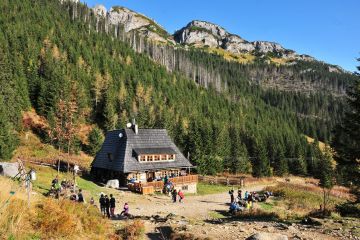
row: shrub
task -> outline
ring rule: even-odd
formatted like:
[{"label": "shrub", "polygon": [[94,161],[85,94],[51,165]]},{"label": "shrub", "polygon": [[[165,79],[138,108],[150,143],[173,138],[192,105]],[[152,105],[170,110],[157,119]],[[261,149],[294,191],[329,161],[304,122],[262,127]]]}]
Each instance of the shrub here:
[{"label": "shrub", "polygon": [[252,209],[249,211],[245,211],[241,212],[241,211],[236,214],[236,217],[242,219],[261,220],[274,221],[280,219],[280,217],[277,213],[264,211],[260,209]]},{"label": "shrub", "polygon": [[360,203],[345,202],[347,203],[340,204],[336,206],[336,209],[339,213],[340,211],[341,216],[354,217],[360,218]]},{"label": "shrub", "polygon": [[132,222],[125,225],[123,229],[119,230],[117,234],[122,235],[123,239],[128,240],[136,240],[141,239],[144,237],[145,229],[144,223],[140,220],[136,220]]}]

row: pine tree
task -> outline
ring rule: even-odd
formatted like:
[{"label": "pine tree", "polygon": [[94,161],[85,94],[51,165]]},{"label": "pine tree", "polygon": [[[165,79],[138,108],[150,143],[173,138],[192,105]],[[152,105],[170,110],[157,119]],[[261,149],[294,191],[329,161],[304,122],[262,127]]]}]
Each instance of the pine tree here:
[{"label": "pine tree", "polygon": [[104,140],[104,136],[101,130],[96,126],[95,126],[89,134],[88,137],[88,152],[93,156],[97,155],[96,154],[100,149],[102,145]]},{"label": "pine tree", "polygon": [[253,159],[252,170],[252,175],[255,177],[266,177],[271,175],[271,172],[269,160],[268,161],[266,149],[263,143],[258,140],[256,141],[255,142],[255,147],[254,145],[255,150],[255,154]]},{"label": "pine tree", "polygon": [[12,156],[13,152],[16,148],[18,143],[18,139],[15,132],[14,128],[12,124],[9,120],[8,118],[7,109],[4,107],[6,106],[4,101],[2,95],[0,95],[0,160],[9,160]]},{"label": "pine tree", "polygon": [[325,152],[320,154],[319,167],[319,175],[320,185],[323,189],[323,194],[324,192],[323,199],[323,209],[324,213],[326,212],[326,208],[331,188],[334,186],[334,171],[332,161],[332,155],[330,151],[329,147],[326,147]]},{"label": "pine tree", "polygon": [[[347,101],[348,107],[344,117],[341,124],[338,125],[335,130],[335,137],[333,143],[336,153],[336,159],[338,163],[338,167],[337,170],[339,174],[346,183],[353,183],[357,185],[360,185],[360,115],[360,79],[358,78],[352,85],[348,90],[348,96]],[[357,69],[360,70],[360,65]]]},{"label": "pine tree", "polygon": [[288,164],[285,158],[284,153],[284,149],[282,145],[280,145],[278,150],[276,151],[275,160],[274,171],[277,176],[283,176],[287,174],[288,172]]},{"label": "pine tree", "polygon": [[18,104],[15,89],[15,85],[12,78],[11,74],[10,65],[6,55],[0,44],[0,159],[4,160],[8,160],[12,157],[13,151],[17,148],[18,140],[15,131],[19,124],[20,114],[20,108]]}]

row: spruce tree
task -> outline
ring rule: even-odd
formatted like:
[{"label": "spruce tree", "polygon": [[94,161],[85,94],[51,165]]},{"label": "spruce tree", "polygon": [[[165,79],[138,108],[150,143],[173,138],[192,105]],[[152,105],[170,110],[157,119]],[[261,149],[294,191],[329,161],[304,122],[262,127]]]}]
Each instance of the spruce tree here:
[{"label": "spruce tree", "polygon": [[91,131],[88,136],[88,152],[93,156],[97,155],[96,154],[100,149],[104,141],[104,136],[101,130],[96,126],[91,130]]},{"label": "spruce tree", "polygon": [[[360,115],[360,78],[358,78],[351,86],[348,90],[347,105],[347,109],[344,117],[341,123],[336,127],[335,132],[335,137],[333,143],[336,153],[336,159],[338,163],[337,171],[345,183],[353,183],[357,185],[360,185]],[[360,65],[357,69],[360,70]]]},{"label": "spruce tree", "polygon": [[0,160],[9,160],[12,156],[13,152],[16,148],[18,141],[14,128],[12,124],[9,120],[5,102],[4,103],[3,98],[1,94],[0,96]]},{"label": "spruce tree", "polygon": [[327,203],[328,201],[331,188],[334,186],[334,172],[332,160],[332,155],[330,151],[329,147],[326,147],[325,152],[320,154],[319,165],[319,175],[320,185],[323,189],[323,208],[324,214],[326,211]]}]

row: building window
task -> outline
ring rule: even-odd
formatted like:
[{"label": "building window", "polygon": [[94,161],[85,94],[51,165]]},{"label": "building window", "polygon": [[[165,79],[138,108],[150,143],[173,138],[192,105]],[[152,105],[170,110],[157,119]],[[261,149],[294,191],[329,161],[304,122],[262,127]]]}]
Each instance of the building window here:
[{"label": "building window", "polygon": [[183,190],[187,191],[188,189],[188,185],[184,185],[182,186],[182,190]]},{"label": "building window", "polygon": [[166,161],[171,160],[169,161],[175,160],[175,154],[166,155],[166,154],[161,154],[156,155],[138,155],[138,161],[143,162],[155,162]]},{"label": "building window", "polygon": [[147,161],[146,160],[146,156],[145,155],[141,155],[140,157],[140,161],[143,162]]},{"label": "building window", "polygon": [[113,161],[113,154],[111,153],[107,153],[108,159],[110,162]]}]

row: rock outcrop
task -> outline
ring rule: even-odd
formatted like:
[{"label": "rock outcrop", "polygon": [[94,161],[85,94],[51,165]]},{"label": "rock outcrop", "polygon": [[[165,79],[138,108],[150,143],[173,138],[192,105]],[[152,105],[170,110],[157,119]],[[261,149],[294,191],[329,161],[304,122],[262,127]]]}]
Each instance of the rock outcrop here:
[{"label": "rock outcrop", "polygon": [[200,47],[221,48],[231,53],[235,54],[248,53],[260,55],[265,55],[269,53],[275,53],[275,56],[289,59],[309,61],[314,61],[312,57],[305,55],[300,55],[292,50],[286,49],[278,43],[265,41],[259,41],[249,42],[237,35],[229,33],[223,28],[215,24],[204,21],[195,20],[191,22],[185,27],[175,32],[174,38],[177,43],[188,45],[194,45]]},{"label": "rock outcrop", "polygon": [[257,233],[253,235],[246,239],[249,240],[288,240],[288,237],[285,235],[280,234],[276,233],[270,233],[260,232],[262,233]]},{"label": "rock outcrop", "polygon": [[112,7],[108,12],[103,5],[97,5],[92,9],[94,13],[97,17],[104,17],[110,25],[114,25],[115,26],[120,25],[124,27],[124,32],[136,31],[151,40],[162,42],[166,42],[171,41],[170,35],[158,24],[153,20],[143,15],[126,8],[122,7]]},{"label": "rock outcrop", "polygon": [[96,5],[93,9],[94,12],[97,17],[106,17],[107,13],[107,10],[105,6],[101,5]]}]

